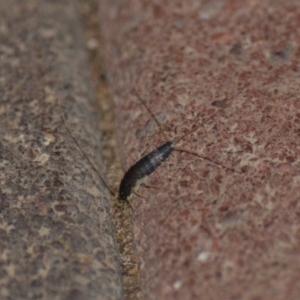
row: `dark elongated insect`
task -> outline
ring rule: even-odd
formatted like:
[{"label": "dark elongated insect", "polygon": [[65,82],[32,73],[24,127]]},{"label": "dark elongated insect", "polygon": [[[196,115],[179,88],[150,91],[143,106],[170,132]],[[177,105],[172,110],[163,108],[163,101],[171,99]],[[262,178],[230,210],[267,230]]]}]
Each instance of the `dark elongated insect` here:
[{"label": "dark elongated insect", "polygon": [[[232,169],[210,159],[208,157],[202,156],[197,153],[191,151],[176,147],[176,144],[185,137],[189,135],[195,131],[201,126],[202,126],[215,116],[219,111],[212,115],[206,120],[191,130],[187,133],[171,141],[166,142],[148,154],[143,157],[132,166],[129,169],[125,174],[121,182],[119,189],[118,200],[121,202],[128,202],[127,198],[131,195],[132,191],[136,184],[138,180],[139,180],[150,174],[168,158],[172,152],[174,150],[188,153],[207,160],[224,168],[239,173]],[[136,92],[135,94],[141,103],[142,103],[153,118],[158,126],[160,126],[160,124],[146,104],[139,96]],[[226,104],[222,109],[226,108],[230,104]]]},{"label": "dark elongated insect", "polygon": [[129,169],[125,174],[122,180],[119,189],[118,201],[122,201],[127,202],[127,197],[129,197],[132,192],[132,189],[136,186],[137,181],[150,174],[165,160],[166,160],[171,153],[174,149],[174,145],[172,141],[168,141],[142,158],[132,166]]},{"label": "dark elongated insect", "polygon": [[[121,202],[129,204],[131,206],[127,199],[131,194],[133,189],[136,185],[137,181],[150,174],[167,159],[174,150],[188,153],[209,161],[233,172],[241,173],[231,168],[223,165],[209,158],[188,150],[176,147],[177,143],[187,136],[191,134],[210,120],[221,111],[219,110],[214,114],[182,136],[176,138],[172,141],[165,142],[165,143],[143,157],[132,166],[128,170],[121,181],[117,198]],[[116,194],[111,189],[104,178],[102,177],[93,163],[77,141],[68,126],[61,108],[61,106],[58,102],[64,124],[69,135],[73,140],[82,154],[89,163],[95,172],[104,184],[108,191],[116,198]],[[145,102],[141,99],[137,93],[134,94],[145,107],[160,129],[160,124],[152,112],[148,107]],[[230,102],[221,107],[222,110],[229,106]]]}]

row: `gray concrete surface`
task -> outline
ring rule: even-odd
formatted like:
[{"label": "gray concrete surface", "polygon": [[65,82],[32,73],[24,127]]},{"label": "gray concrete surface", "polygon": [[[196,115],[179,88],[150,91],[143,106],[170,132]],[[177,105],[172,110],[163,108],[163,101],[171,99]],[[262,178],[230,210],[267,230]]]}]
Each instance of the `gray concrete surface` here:
[{"label": "gray concrete surface", "polygon": [[81,26],[74,1],[24,1],[16,0],[8,1],[0,0],[0,8],[0,199],[0,300],[33,299],[68,299],[72,300],[105,299],[122,299],[121,274],[107,198],[107,194],[102,183],[85,158],[66,129],[63,118],[75,138],[94,163],[100,173],[106,174],[101,162],[101,144],[94,96],[85,52]]}]

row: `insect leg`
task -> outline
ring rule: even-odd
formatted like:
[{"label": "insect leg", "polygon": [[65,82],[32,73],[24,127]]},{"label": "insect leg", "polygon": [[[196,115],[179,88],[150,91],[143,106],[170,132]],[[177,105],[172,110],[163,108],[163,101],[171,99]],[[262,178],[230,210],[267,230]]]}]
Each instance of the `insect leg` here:
[{"label": "insect leg", "polygon": [[[188,132],[174,139],[173,142],[175,145],[184,138],[189,135],[196,131],[199,128],[205,124],[209,121],[221,111],[230,106],[233,101],[230,101],[230,102],[223,104],[222,105],[220,109],[221,110],[219,110],[210,116],[206,120],[202,122],[198,125],[197,125]],[[244,91],[245,87],[238,93],[238,95],[233,99],[235,99]]]},{"label": "insect leg", "polygon": [[[130,203],[128,199],[122,201],[129,206],[132,211],[133,211],[133,207]],[[119,201],[118,201],[118,203],[123,203]],[[138,196],[139,196],[139,195],[138,194]]]}]

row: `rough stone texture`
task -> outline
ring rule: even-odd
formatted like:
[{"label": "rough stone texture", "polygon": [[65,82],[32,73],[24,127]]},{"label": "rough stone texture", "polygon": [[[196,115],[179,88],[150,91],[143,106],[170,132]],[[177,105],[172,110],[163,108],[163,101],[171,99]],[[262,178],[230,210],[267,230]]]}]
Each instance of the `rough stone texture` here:
[{"label": "rough stone texture", "polygon": [[[146,299],[299,299],[300,291],[300,187],[300,112],[300,1],[200,1],[196,0],[182,1],[116,1],[100,0],[102,16],[101,25],[107,46],[108,70],[116,108],[120,152],[125,169],[132,165],[148,147],[148,151],[160,145],[163,140],[179,136],[207,118],[227,101],[230,105],[180,143],[180,147],[200,153],[227,166],[233,167],[242,174],[232,172],[191,155],[176,152],[148,178],[148,182],[157,189],[140,187],[138,191],[144,198],[133,196],[130,202],[134,208],[135,236],[140,262],[141,289]],[[159,132],[154,121],[134,94],[134,90],[141,96],[164,126],[164,134]]]},{"label": "rough stone texture", "polygon": [[122,299],[121,278],[106,193],[102,183],[89,164],[67,131],[63,119],[63,114],[73,135],[101,172],[106,171],[98,164],[101,160],[101,148],[94,97],[85,56],[84,43],[74,1],[38,1],[2,0],[0,4],[0,139],[0,300],[17,299]]}]

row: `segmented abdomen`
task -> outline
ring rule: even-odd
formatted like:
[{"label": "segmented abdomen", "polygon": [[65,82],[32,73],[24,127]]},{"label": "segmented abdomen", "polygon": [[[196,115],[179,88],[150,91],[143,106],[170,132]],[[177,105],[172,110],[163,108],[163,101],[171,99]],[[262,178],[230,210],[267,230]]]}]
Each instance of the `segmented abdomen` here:
[{"label": "segmented abdomen", "polygon": [[171,153],[174,148],[173,142],[169,141],[159,147],[143,157],[131,167],[129,169],[125,174],[121,182],[119,189],[119,197],[118,197],[120,201],[126,201],[127,198],[131,193],[132,188],[135,186],[137,181],[150,174],[165,160],[166,160]]}]

